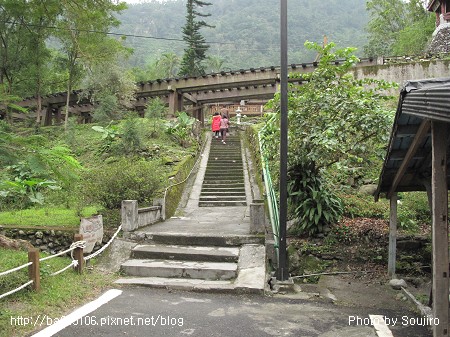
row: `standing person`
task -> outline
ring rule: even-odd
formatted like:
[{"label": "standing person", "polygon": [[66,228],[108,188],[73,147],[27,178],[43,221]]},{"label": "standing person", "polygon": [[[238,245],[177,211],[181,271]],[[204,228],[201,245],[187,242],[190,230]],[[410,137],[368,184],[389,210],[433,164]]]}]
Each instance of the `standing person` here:
[{"label": "standing person", "polygon": [[221,117],[218,112],[215,112],[212,119],[212,130],[214,134],[216,139],[220,138],[219,137],[220,128],[221,122]]},{"label": "standing person", "polygon": [[227,133],[229,126],[229,121],[226,115],[224,114],[223,113],[220,123],[220,130],[222,137],[222,143],[225,144],[226,144],[225,140],[226,140]]}]

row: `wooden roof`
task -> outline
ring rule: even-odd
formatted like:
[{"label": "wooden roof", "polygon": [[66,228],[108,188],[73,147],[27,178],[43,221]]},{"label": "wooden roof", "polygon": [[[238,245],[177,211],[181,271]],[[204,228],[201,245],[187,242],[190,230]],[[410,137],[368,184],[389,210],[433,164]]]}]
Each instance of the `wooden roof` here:
[{"label": "wooden roof", "polygon": [[[412,81],[407,81],[401,90],[398,105],[389,143],[388,149],[380,177],[375,199],[378,200],[381,193],[386,193],[389,198],[394,192],[411,191],[425,191],[424,181],[430,181],[431,173],[431,121],[438,121],[450,123],[450,77]],[[447,144],[447,152],[449,149],[449,136],[444,140]],[[447,182],[450,187],[450,180],[447,173]],[[450,172],[448,161],[447,163],[447,172]]]}]

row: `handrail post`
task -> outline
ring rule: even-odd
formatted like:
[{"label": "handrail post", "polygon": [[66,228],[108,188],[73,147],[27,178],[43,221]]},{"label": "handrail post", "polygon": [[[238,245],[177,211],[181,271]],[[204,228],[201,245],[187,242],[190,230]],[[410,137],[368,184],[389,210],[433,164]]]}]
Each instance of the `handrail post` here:
[{"label": "handrail post", "polygon": [[[83,271],[84,260],[83,253],[83,248],[79,247],[78,247],[74,249],[74,259],[77,260],[78,264],[74,269],[75,269],[78,274],[81,274]],[[74,242],[82,241],[83,239],[83,235],[81,234],[75,234],[74,237]]]},{"label": "handrail post", "polygon": [[34,291],[40,291],[40,281],[39,250],[36,248],[32,248],[28,250],[28,261],[32,263],[28,268],[29,274],[29,279],[33,281],[32,285],[31,286]]}]

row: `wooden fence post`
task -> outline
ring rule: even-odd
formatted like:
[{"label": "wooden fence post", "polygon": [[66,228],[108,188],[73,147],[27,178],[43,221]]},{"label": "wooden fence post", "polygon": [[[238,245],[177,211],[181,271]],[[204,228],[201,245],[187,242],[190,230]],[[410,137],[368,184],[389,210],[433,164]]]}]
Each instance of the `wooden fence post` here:
[{"label": "wooden fence post", "polygon": [[32,289],[36,291],[40,291],[40,281],[39,250],[36,248],[32,248],[28,250],[28,261],[33,263],[28,267],[29,275],[29,279],[33,281],[32,286],[31,284]]},{"label": "wooden fence post", "polygon": [[[74,259],[78,261],[78,265],[75,268],[75,269],[80,275],[83,271],[84,261],[83,252],[83,248],[79,247],[78,247],[76,248],[75,248],[73,256],[74,256]],[[81,241],[83,240],[83,235],[81,234],[75,234],[74,237],[74,242]]]}]

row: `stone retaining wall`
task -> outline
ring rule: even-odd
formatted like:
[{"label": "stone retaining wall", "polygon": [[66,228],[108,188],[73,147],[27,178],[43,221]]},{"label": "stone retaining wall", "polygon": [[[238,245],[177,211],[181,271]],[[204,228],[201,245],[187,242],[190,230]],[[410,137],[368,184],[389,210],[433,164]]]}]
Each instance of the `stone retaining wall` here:
[{"label": "stone retaining wall", "polygon": [[[68,249],[73,242],[74,234],[78,233],[78,228],[63,229],[59,230],[41,228],[37,229],[33,228],[0,228],[0,234],[12,239],[19,239],[28,241],[36,248],[37,248],[42,252],[46,252],[50,254],[55,254],[61,251]],[[102,244],[95,244],[94,251],[99,249],[111,239],[112,233],[104,232]]]}]

